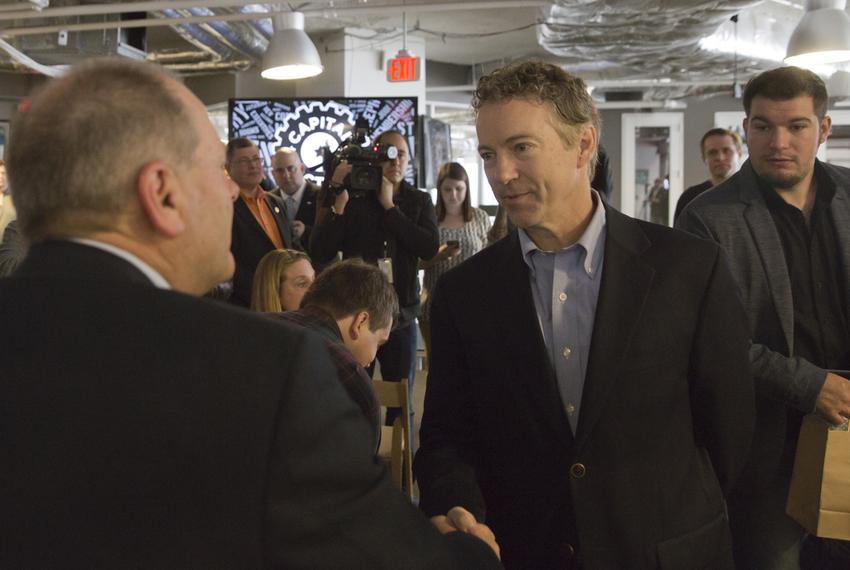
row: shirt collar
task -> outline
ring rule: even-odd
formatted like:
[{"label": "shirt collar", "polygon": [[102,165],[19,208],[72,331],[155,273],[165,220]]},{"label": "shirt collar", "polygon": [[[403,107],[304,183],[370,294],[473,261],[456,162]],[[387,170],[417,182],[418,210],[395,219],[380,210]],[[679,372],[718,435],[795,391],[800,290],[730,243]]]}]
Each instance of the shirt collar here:
[{"label": "shirt collar", "polygon": [[265,195],[265,190],[264,192],[261,186],[254,199],[248,193],[248,192],[240,188],[240,197],[245,201],[249,203],[253,201],[256,202],[262,199],[264,199]]},{"label": "shirt collar", "polygon": [[171,289],[171,286],[165,278],[148,264],[135,255],[127,251],[110,244],[86,238],[70,238],[69,241],[100,249],[123,259],[135,267],[147,277],[155,287],[162,289]]},{"label": "shirt collar", "polygon": [[[586,253],[584,264],[585,271],[592,276],[596,273],[594,266],[597,252],[606,223],[606,215],[604,206],[598,192],[590,188],[594,205],[594,211],[587,227],[577,242],[562,249],[563,251],[577,245],[582,247]],[[541,251],[522,228],[517,228],[524,261],[533,273],[534,268],[532,257],[536,251]]]},{"label": "shirt collar", "polygon": [[288,200],[290,198],[294,199],[295,203],[300,205],[301,200],[306,187],[307,181],[305,179],[299,189],[295,193],[290,196],[281,188],[281,195],[284,200]]}]

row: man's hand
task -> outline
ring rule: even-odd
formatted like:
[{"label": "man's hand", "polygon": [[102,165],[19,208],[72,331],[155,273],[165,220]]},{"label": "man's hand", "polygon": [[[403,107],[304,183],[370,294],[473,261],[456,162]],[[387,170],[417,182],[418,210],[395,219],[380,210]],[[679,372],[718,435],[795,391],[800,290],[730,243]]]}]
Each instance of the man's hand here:
[{"label": "man's hand", "polygon": [[472,514],[462,507],[456,506],[449,511],[446,515],[442,515],[431,517],[431,520],[440,533],[445,534],[449,532],[463,532],[474,536],[485,542],[494,552],[500,560],[500,548],[491,529],[486,525],[478,522]]},{"label": "man's hand", "polygon": [[300,238],[304,234],[305,228],[305,224],[298,220],[293,220],[290,225],[291,225],[292,233],[294,238]]},{"label": "man's hand", "polygon": [[[331,178],[331,182],[333,185],[338,187],[342,185],[346,176],[351,172],[352,166],[346,161],[341,161],[334,170]],[[347,190],[344,189],[337,194],[333,206],[334,211],[339,215],[343,214],[346,205],[349,200],[349,194]]]},{"label": "man's hand", "polygon": [[377,197],[380,204],[386,211],[394,207],[393,198],[393,191],[394,187],[392,182],[385,177],[382,177],[381,186],[378,190]]},{"label": "man's hand", "polygon": [[850,417],[850,380],[844,378],[834,373],[827,373],[826,379],[816,402],[816,412],[829,422],[835,425],[840,425]]}]

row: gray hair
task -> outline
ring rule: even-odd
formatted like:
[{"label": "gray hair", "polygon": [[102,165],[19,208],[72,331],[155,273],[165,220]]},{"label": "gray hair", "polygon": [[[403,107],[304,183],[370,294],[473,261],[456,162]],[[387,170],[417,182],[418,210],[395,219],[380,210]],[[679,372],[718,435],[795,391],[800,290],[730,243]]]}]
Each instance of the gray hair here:
[{"label": "gray hair", "polygon": [[167,73],[152,64],[115,59],[94,59],[76,66],[65,76],[51,81],[39,90],[28,106],[14,118],[7,155],[9,176],[22,233],[32,242],[111,229],[117,216],[127,210],[134,194],[140,169],[153,160],[163,160],[179,170],[190,164],[199,140],[183,102],[178,97]]}]

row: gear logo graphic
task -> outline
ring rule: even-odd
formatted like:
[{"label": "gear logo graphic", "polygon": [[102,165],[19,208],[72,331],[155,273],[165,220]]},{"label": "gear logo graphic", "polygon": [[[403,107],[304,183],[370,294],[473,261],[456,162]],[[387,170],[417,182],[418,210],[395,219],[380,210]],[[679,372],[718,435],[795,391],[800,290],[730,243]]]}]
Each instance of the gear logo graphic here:
[{"label": "gear logo graphic", "polygon": [[321,170],[323,159],[322,149],[326,147],[333,153],[349,136],[356,119],[350,109],[333,101],[322,102],[312,101],[295,104],[295,111],[285,115],[275,131],[275,148],[286,147],[294,147],[308,171],[315,172]]}]

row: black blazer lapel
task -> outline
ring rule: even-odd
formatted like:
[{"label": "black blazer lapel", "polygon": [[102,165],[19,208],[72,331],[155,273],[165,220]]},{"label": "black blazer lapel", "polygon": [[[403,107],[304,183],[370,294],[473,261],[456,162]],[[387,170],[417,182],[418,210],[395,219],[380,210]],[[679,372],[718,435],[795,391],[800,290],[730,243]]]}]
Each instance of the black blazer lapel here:
[{"label": "black blazer lapel", "polygon": [[274,245],[268,237],[247,206],[241,198],[237,198],[234,204],[234,223],[237,224],[241,231],[253,232],[254,238],[264,240],[268,245],[268,249],[273,249]]},{"label": "black blazer lapel", "polygon": [[580,449],[595,425],[605,412],[611,392],[619,378],[623,360],[644,309],[644,305],[656,271],[641,259],[641,255],[651,244],[637,222],[606,206],[606,238],[602,278],[596,312],[577,431],[576,451]]},{"label": "black blazer lapel", "polygon": [[309,182],[307,182],[295,219],[302,221],[305,225],[310,226],[315,225],[315,212],[316,208],[315,204],[318,192],[318,188]]},{"label": "black blazer lapel", "polygon": [[551,428],[567,447],[572,443],[572,434],[560,396],[554,371],[541,331],[532,294],[528,268],[523,259],[517,233],[515,229],[505,240],[504,254],[493,274],[500,276],[498,288],[500,298],[499,309],[506,312],[505,322],[511,323],[512,333],[517,340],[509,353],[497,357],[508,359],[504,364],[516,367],[515,377],[520,379],[521,387],[517,394],[530,396],[538,410],[540,419]]},{"label": "black blazer lapel", "polygon": [[850,182],[845,178],[839,178],[831,169],[827,168],[836,184],[836,193],[830,209],[833,221],[833,225],[841,258],[841,264],[843,279],[843,285],[845,289],[845,306],[850,308]]},{"label": "black blazer lapel", "polygon": [[743,167],[739,188],[741,200],[745,205],[743,214],[754,243],[758,250],[763,269],[767,279],[775,310],[779,319],[789,350],[793,352],[793,306],[791,286],[783,249],[771,215],[758,189],[758,183],[751,165],[748,160]]},{"label": "black blazer lapel", "polygon": [[274,219],[285,248],[292,249],[292,240],[293,238],[291,228],[285,212],[285,207],[282,202],[275,196],[265,193],[265,199]]}]

